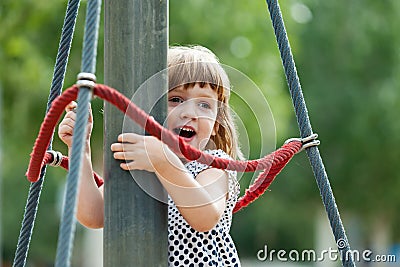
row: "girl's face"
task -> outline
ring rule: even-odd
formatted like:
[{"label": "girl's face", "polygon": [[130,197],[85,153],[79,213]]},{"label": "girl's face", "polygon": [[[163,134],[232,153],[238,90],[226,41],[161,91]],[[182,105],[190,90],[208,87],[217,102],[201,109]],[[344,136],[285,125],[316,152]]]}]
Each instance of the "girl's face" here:
[{"label": "girl's face", "polygon": [[211,135],[215,135],[216,131],[215,127],[218,108],[218,97],[217,92],[210,87],[210,85],[206,84],[202,88],[197,82],[193,87],[189,87],[186,89],[182,86],[176,88],[168,92],[168,116],[167,121],[168,125],[168,129],[184,138],[187,143],[203,151],[209,140]]}]

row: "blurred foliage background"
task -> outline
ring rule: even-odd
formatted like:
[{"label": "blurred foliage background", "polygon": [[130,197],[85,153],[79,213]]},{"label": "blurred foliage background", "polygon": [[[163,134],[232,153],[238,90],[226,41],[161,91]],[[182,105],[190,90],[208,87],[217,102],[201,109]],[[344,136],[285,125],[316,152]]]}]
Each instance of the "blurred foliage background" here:
[{"label": "blurred foliage background", "polygon": [[[400,38],[396,30],[400,22],[400,0],[354,0],[350,1],[285,0],[280,3],[314,130],[319,134],[321,142],[320,149],[351,244],[356,248],[373,247],[377,237],[382,235],[387,247],[400,242],[399,223],[400,200],[398,193],[400,186],[400,176],[397,167],[400,157],[400,123],[398,117],[400,109]],[[29,186],[24,174],[29,161],[29,155],[44,115],[66,5],[66,1],[22,1],[1,0],[0,6],[0,87],[2,100],[1,115],[1,198],[2,254],[5,264],[13,259]],[[265,1],[252,1],[170,0],[170,44],[201,44],[213,50],[223,63],[243,72],[258,86],[270,105],[275,121],[277,146],[290,137],[299,135]],[[315,232],[316,217],[324,210],[306,155],[302,153],[293,159],[262,198],[234,217],[232,232],[241,257],[255,258],[258,250],[266,244],[270,247],[288,249],[314,248],[318,238]],[[54,261],[59,220],[60,195],[66,176],[63,170],[49,168],[45,181],[29,255],[30,263],[40,265]],[[86,2],[82,2],[66,78],[66,86],[73,84],[79,71],[84,17]],[[95,120],[93,152],[96,169],[101,172],[102,152],[102,102],[94,99],[93,106]],[[103,32],[100,36],[97,80],[103,81]],[[250,158],[260,157],[256,148],[262,140],[250,138]],[[246,109],[233,103],[234,110],[240,115],[246,116]],[[241,179],[242,189],[247,186],[252,176],[247,175]],[[65,148],[56,137],[54,147],[64,153]],[[257,127],[257,122],[245,122],[248,127]],[[83,230],[78,227],[77,244]],[[247,104],[256,111],[256,107],[248,99]]]}]

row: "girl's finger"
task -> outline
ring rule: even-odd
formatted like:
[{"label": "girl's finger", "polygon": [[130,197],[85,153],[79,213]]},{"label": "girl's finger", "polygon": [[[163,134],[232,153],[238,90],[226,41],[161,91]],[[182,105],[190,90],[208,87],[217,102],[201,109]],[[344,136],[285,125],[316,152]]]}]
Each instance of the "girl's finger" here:
[{"label": "girl's finger", "polygon": [[[68,113],[66,114],[71,113],[76,114],[77,103],[74,101],[73,101],[67,105],[65,109],[65,111]],[[92,122],[93,120],[93,118],[91,105],[89,102],[89,122]]]},{"label": "girl's finger", "polygon": [[135,162],[136,161],[130,161],[132,162],[125,163],[121,163],[120,166],[122,169],[127,170],[133,170],[137,169]]},{"label": "girl's finger", "polygon": [[88,120],[91,124],[93,121],[93,116],[92,112],[91,103],[89,103],[89,116]]},{"label": "girl's finger", "polygon": [[130,170],[126,163],[121,163],[120,166],[123,170]]},{"label": "girl's finger", "polygon": [[110,147],[113,152],[120,151],[122,151],[122,147],[120,143],[115,143],[111,144],[111,147]]},{"label": "girl's finger", "polygon": [[65,116],[64,118],[69,118],[75,121],[76,119],[76,113],[73,111],[68,111]]},{"label": "girl's finger", "polygon": [[74,128],[69,125],[65,124],[64,124],[60,126],[58,132],[62,134],[71,134],[72,136],[73,130]]},{"label": "girl's finger", "polygon": [[75,120],[69,117],[68,118],[66,117],[60,124],[60,126],[65,125],[67,125],[73,128],[75,125]]},{"label": "girl's finger", "polygon": [[111,150],[115,152],[121,152],[134,151],[135,149],[135,145],[130,143],[115,143],[111,145]]},{"label": "girl's finger", "polygon": [[73,111],[75,108],[76,110],[77,104],[75,101],[73,101],[71,102],[66,106],[65,110],[66,112]]},{"label": "girl's finger", "polygon": [[136,159],[135,158],[135,156],[133,152],[115,152],[113,155],[115,159],[122,160],[128,160],[128,161]]},{"label": "girl's finger", "polygon": [[127,142],[135,144],[141,140],[143,140],[144,137],[145,136],[134,133],[123,133],[118,136],[118,141],[121,142]]}]

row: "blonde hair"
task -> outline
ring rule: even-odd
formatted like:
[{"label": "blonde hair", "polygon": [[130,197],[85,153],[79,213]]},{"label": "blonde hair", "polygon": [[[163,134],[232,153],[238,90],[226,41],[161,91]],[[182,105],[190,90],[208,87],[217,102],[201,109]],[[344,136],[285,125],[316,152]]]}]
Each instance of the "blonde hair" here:
[{"label": "blonde hair", "polygon": [[213,148],[213,142],[216,148],[224,151],[233,158],[242,158],[242,154],[239,147],[237,131],[231,111],[229,107],[230,87],[230,83],[227,74],[220,64],[218,58],[207,48],[200,46],[174,46],[169,48],[168,55],[168,76],[169,90],[182,86],[186,89],[197,84],[201,87],[208,85],[217,92],[218,98],[218,111],[216,121],[216,135],[212,135],[205,149]]}]

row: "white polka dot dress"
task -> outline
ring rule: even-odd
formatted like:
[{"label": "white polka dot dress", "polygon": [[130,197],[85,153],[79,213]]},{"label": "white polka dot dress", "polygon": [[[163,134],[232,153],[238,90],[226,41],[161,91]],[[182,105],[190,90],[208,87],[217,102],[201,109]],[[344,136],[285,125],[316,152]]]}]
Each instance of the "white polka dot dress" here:
[{"label": "white polka dot dress", "polygon": [[[169,197],[168,218],[168,237],[169,247],[168,256],[169,266],[187,266],[191,267],[204,266],[214,266],[221,267],[226,266],[239,267],[240,263],[236,249],[232,239],[229,233],[232,219],[232,211],[236,203],[240,190],[239,185],[236,179],[236,172],[232,171],[227,171],[229,179],[229,196],[226,202],[226,208],[222,217],[215,227],[209,231],[205,232],[198,232],[191,227],[185,220],[179,212],[172,199]],[[195,178],[201,171],[209,168],[209,166],[193,161],[186,164],[185,166]],[[221,150],[207,150],[204,152],[223,158],[230,158],[227,154]]]}]

